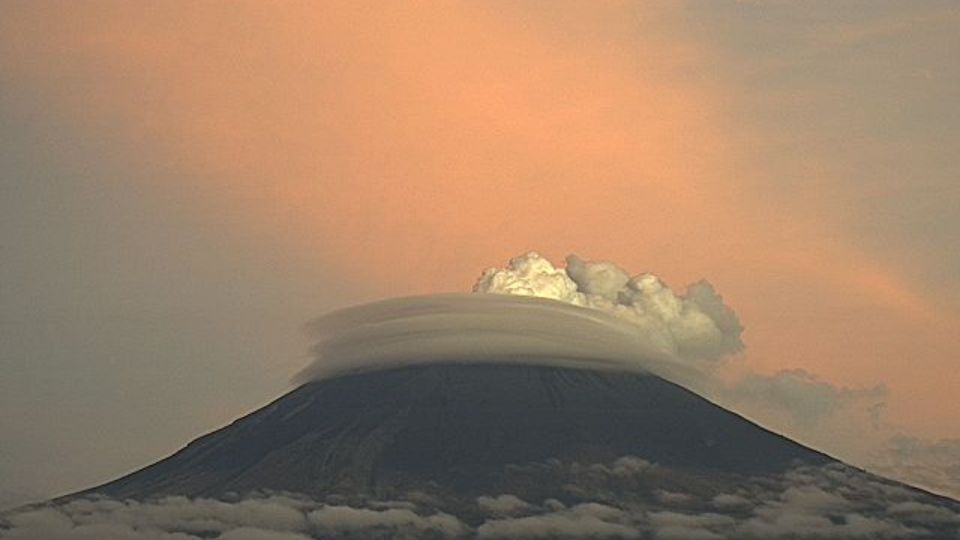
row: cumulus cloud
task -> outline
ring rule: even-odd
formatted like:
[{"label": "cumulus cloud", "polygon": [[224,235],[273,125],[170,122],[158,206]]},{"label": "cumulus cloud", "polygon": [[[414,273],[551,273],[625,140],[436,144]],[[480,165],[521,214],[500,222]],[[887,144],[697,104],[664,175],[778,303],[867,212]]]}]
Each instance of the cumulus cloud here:
[{"label": "cumulus cloud", "polygon": [[567,539],[584,538],[638,538],[641,534],[635,527],[622,523],[626,518],[625,512],[617,508],[597,503],[584,503],[571,508],[545,514],[516,518],[488,520],[477,529],[477,537],[481,539],[510,539],[563,538]]},{"label": "cumulus cloud", "polygon": [[434,537],[439,538],[454,538],[464,535],[467,531],[465,525],[456,517],[440,512],[431,515],[423,516],[409,509],[397,509],[375,510],[345,506],[326,506],[309,513],[308,518],[317,531],[324,535],[339,537],[357,534],[364,538],[381,538],[389,539]]},{"label": "cumulus cloud", "polygon": [[626,477],[636,475],[646,471],[654,465],[647,460],[634,456],[622,456],[614,461],[609,469],[610,473],[616,476],[622,476]]},{"label": "cumulus cloud", "polygon": [[738,526],[737,530],[746,537],[774,538],[783,537],[847,538],[900,538],[910,536],[915,532],[901,523],[878,517],[869,517],[855,511],[855,503],[836,494],[827,492],[817,486],[796,486],[785,489],[777,499],[765,502],[754,510],[754,516]]},{"label": "cumulus cloud", "polygon": [[744,348],[740,336],[743,328],[732,309],[727,306],[709,283],[702,281],[689,286],[684,294],[677,294],[655,275],[648,273],[632,276],[611,262],[587,262],[574,255],[567,256],[565,268],[558,268],[536,252],[512,258],[506,267],[486,269],[474,287],[474,292],[518,295],[548,298],[574,305],[587,307],[607,313],[631,323],[647,342],[667,353],[689,359],[716,359]]},{"label": "cumulus cloud", "polygon": [[[950,538],[960,534],[960,504],[943,500],[841,464],[821,466],[799,466],[780,475],[746,476],[723,480],[713,477],[705,479],[666,467],[650,465],[635,474],[642,475],[657,474],[655,482],[620,484],[622,476],[614,473],[615,463],[600,464],[554,463],[548,465],[551,476],[565,476],[576,488],[567,491],[580,501],[568,507],[552,499],[538,506],[531,504],[525,509],[526,515],[487,520],[476,529],[480,538],[629,538],[729,540],[812,538],[850,539],[871,538]],[[672,490],[671,495],[685,495],[683,509],[678,509],[674,497],[659,497],[658,485],[683,485],[695,489],[698,497]]]},{"label": "cumulus cloud", "polygon": [[198,498],[170,497],[148,502],[94,498],[77,499],[61,505],[48,505],[19,511],[0,518],[0,537],[4,540],[197,540],[211,538],[222,540],[308,540],[316,538],[378,538],[391,539],[414,538],[459,538],[470,531],[457,517],[436,511],[420,514],[408,508],[374,509],[384,503],[370,504],[371,509],[329,504],[302,496],[252,495],[234,502]]},{"label": "cumulus cloud", "polygon": [[308,521],[290,498],[257,498],[233,503],[204,499],[193,500],[182,497],[169,497],[154,502],[120,501],[102,498],[80,499],[61,505],[42,506],[13,513],[0,521],[0,538],[29,540],[86,539],[173,540],[191,540],[214,537],[228,540],[304,540]]}]

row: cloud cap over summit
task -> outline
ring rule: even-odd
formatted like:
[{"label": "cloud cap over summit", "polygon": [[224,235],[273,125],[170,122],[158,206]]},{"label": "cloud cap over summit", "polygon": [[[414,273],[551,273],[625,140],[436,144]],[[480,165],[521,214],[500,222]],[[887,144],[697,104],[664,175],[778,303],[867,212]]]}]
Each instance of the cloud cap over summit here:
[{"label": "cloud cap over summit", "polygon": [[316,359],[295,378],[300,382],[394,366],[440,362],[518,362],[590,369],[618,369],[628,371],[648,371],[683,384],[699,378],[697,372],[719,358],[743,349],[740,321],[708,282],[702,281],[687,288],[685,294],[677,294],[651,273],[631,277],[614,264],[586,262],[575,256],[568,257],[566,269],[557,267],[535,252],[513,258],[505,268],[486,270],[473,287],[474,294],[446,294],[392,299],[335,311],[314,321],[310,327],[317,340],[312,350]]}]

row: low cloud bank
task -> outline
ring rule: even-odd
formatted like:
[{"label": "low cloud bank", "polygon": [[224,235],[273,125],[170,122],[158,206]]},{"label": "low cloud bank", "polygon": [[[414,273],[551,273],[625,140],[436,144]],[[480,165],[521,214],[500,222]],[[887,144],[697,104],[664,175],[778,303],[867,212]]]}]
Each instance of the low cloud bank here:
[{"label": "low cloud bank", "polygon": [[[728,540],[811,538],[852,539],[953,538],[960,534],[960,505],[836,464],[819,467],[800,466],[778,475],[719,477],[700,477],[692,471],[675,470],[629,455],[604,464],[551,461],[512,465],[512,493],[487,494],[474,497],[429,492],[437,487],[428,485],[386,501],[332,494],[321,500],[295,494],[256,493],[219,500],[170,497],[144,502],[93,497],[56,505],[39,506],[0,516],[0,540],[170,540],[463,539],[632,538]],[[662,497],[660,486],[669,486],[671,497]]]}]

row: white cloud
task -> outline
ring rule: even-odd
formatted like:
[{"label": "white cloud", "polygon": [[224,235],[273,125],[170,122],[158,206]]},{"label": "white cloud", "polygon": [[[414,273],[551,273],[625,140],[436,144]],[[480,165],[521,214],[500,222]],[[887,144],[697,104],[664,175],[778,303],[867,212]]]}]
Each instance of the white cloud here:
[{"label": "white cloud", "polygon": [[[367,539],[382,534],[386,538],[419,537],[427,533],[435,538],[457,538],[470,531],[457,517],[438,512],[421,515],[408,508],[389,508],[385,510],[328,505],[311,499],[274,495],[264,496],[252,495],[236,502],[178,497],[169,497],[150,502],[124,501],[102,498],[79,499],[60,505],[53,505],[17,512],[0,519],[0,537],[4,540],[84,540],[88,539],[153,540],[194,540],[202,538],[217,538],[221,540],[307,540],[316,536],[359,534]],[[385,503],[373,503],[381,508]],[[414,505],[405,501],[403,506]]]},{"label": "white cloud", "polygon": [[726,305],[710,284],[704,281],[689,286],[685,294],[677,294],[653,274],[642,274],[632,277],[624,270],[609,262],[587,262],[574,255],[568,256],[566,269],[558,268],[535,252],[512,258],[504,269],[491,268],[485,271],[474,287],[474,292],[518,295],[548,298],[609,313],[632,324],[648,343],[664,352],[690,360],[715,359],[743,349],[740,337],[743,328],[733,311]]},{"label": "white cloud", "polygon": [[789,507],[785,505],[771,505],[757,510],[758,517],[749,519],[736,530],[742,537],[751,538],[900,538],[914,536],[916,532],[901,524],[879,518],[867,517],[857,513],[834,514],[826,515]]},{"label": "white cloud", "polygon": [[377,533],[387,538],[395,538],[407,536],[415,537],[420,534],[431,533],[443,538],[455,538],[466,534],[468,530],[460,520],[453,516],[439,512],[432,515],[422,516],[408,509],[373,510],[346,506],[326,506],[308,514],[309,522],[322,534],[341,535],[347,533],[362,533],[368,538]]},{"label": "white cloud", "polygon": [[610,468],[610,472],[614,475],[627,477],[636,475],[644,472],[651,468],[653,464],[647,460],[634,456],[624,456],[615,460]]},{"label": "white cloud", "polygon": [[651,512],[648,518],[655,531],[656,538],[667,540],[689,538],[693,540],[710,540],[723,538],[723,536],[715,531],[729,528],[737,522],[734,518],[714,513],[686,514],[669,511]]},{"label": "white cloud", "polygon": [[[902,538],[915,536],[919,531],[887,516],[887,499],[893,495],[865,474],[846,467],[828,466],[821,468],[801,468],[783,476],[783,490],[776,496],[762,495],[753,511],[754,516],[737,525],[735,536],[750,538],[793,538],[797,537],[830,538]],[[897,487],[894,493],[898,497],[918,497],[918,493]]]},{"label": "white cloud", "polygon": [[627,517],[622,510],[598,503],[584,503],[571,508],[541,515],[513,518],[488,520],[477,529],[477,535],[479,539],[570,538],[623,538],[630,539],[640,537],[640,533],[635,527],[622,523]]},{"label": "white cloud", "polygon": [[0,538],[7,540],[101,540],[105,539],[118,540],[199,540],[199,537],[182,532],[172,532],[152,527],[135,526],[106,515],[92,523],[76,523],[67,512],[54,508],[42,508],[12,515],[7,518],[9,527],[0,527]]},{"label": "white cloud", "polygon": [[476,499],[478,505],[486,512],[491,515],[498,517],[512,516],[523,513],[530,509],[531,505],[525,501],[514,495],[507,494],[503,494],[496,497],[481,496]]},{"label": "white cloud", "polygon": [[[167,538],[173,539],[202,537],[235,530],[236,540],[243,538],[258,538],[274,540],[291,540],[303,537],[296,535],[307,531],[307,521],[299,506],[303,503],[295,499],[277,496],[251,498],[233,503],[209,499],[189,499],[185,497],[167,497],[153,502],[121,501],[103,498],[81,498],[56,506],[43,507],[13,514],[6,519],[12,524],[9,532],[0,532],[0,538],[86,538],[90,535],[104,534],[98,538],[121,538],[140,539]],[[109,534],[103,532],[104,526],[110,529]]]}]

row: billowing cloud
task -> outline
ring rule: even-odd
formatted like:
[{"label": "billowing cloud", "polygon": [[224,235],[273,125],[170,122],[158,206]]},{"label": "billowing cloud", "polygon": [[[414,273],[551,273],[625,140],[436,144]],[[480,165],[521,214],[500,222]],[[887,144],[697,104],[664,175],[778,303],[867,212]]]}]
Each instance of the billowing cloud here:
[{"label": "billowing cloud", "polygon": [[606,312],[631,323],[648,343],[665,352],[689,359],[715,359],[740,350],[744,347],[740,337],[743,328],[732,309],[727,306],[709,283],[702,281],[689,286],[684,294],[677,294],[653,274],[647,273],[631,277],[627,272],[610,262],[587,262],[574,255],[567,256],[565,268],[558,268],[536,252],[512,258],[504,269],[492,268],[485,271],[474,287],[475,292],[519,295],[549,298]]}]

